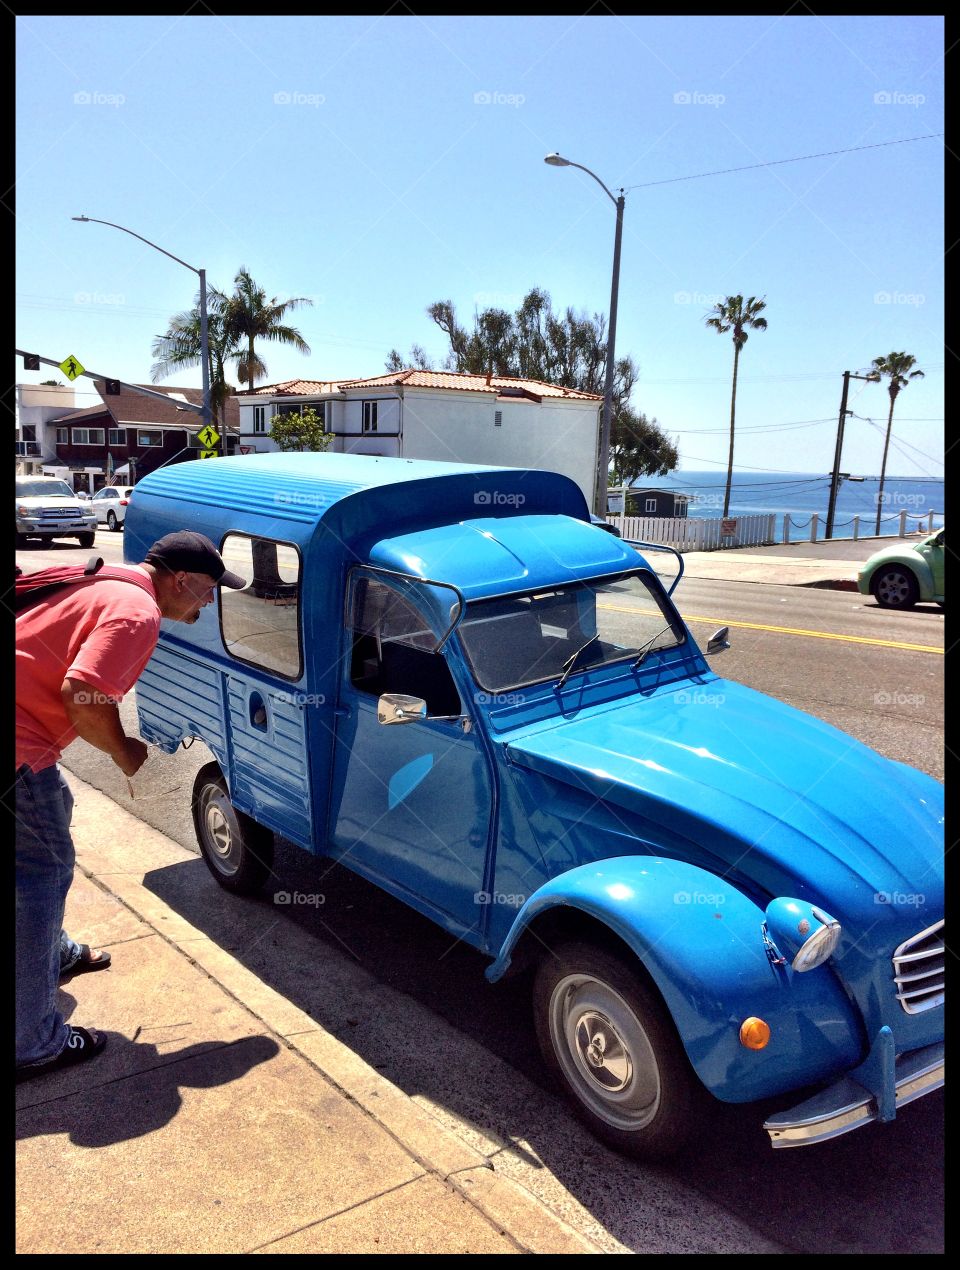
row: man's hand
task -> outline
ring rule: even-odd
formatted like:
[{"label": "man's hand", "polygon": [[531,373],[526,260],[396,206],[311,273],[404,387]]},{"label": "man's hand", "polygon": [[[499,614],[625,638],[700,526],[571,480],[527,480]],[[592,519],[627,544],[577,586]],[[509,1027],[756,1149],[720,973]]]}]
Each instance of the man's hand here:
[{"label": "man's hand", "polygon": [[148,748],[145,743],[136,738],[125,737],[125,744],[123,754],[113,754],[114,761],[127,776],[133,776],[140,768],[148,757]]},{"label": "man's hand", "polygon": [[78,679],[64,679],[61,691],[61,698],[68,718],[78,736],[108,754],[127,776],[134,776],[149,756],[147,746],[140,740],[126,735],[122,727],[117,703],[101,691]]}]

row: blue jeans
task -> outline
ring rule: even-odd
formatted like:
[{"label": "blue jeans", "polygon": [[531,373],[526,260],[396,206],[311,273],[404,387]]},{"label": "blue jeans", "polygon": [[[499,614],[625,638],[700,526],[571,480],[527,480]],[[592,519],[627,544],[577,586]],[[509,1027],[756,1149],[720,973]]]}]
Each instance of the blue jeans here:
[{"label": "blue jeans", "polygon": [[66,1045],[70,1030],[56,1006],[61,964],[72,965],[80,950],[63,929],[65,903],[74,872],[75,851],[69,828],[74,798],[55,764],[36,773],[22,766],[16,773],[16,1061],[18,1066],[47,1061],[57,1056]]}]

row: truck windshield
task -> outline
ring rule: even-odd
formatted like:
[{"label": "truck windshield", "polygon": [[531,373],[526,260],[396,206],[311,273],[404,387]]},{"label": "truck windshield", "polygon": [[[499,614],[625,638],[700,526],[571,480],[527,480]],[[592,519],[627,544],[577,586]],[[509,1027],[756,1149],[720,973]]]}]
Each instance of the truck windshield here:
[{"label": "truck windshield", "polygon": [[63,481],[44,479],[34,480],[17,480],[15,488],[16,496],[21,497],[40,496],[75,497],[74,491]]},{"label": "truck windshield", "polygon": [[458,633],[479,686],[491,692],[568,676],[628,658],[635,661],[648,646],[647,659],[657,650],[676,646],[685,640],[684,627],[675,609],[649,573],[629,573],[538,590],[530,593],[470,602]]}]

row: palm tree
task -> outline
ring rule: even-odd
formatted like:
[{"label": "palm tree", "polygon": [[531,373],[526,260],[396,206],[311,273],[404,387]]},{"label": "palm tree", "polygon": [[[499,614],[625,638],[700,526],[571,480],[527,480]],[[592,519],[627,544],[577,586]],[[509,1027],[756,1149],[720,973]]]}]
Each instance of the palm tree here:
[{"label": "palm tree", "polygon": [[876,535],[880,535],[880,528],[885,474],[895,401],[900,391],[913,379],[924,376],[924,371],[912,369],[916,362],[915,357],[904,352],[893,352],[885,357],[875,358],[872,364],[879,377],[889,377],[888,391],[890,398],[890,405],[884,446],[877,506]]},{"label": "palm tree", "polygon": [[728,516],[731,490],[734,450],[735,414],[739,354],[748,337],[748,329],[763,330],[767,329],[767,320],[759,315],[766,308],[764,299],[749,297],[745,305],[743,295],[727,296],[724,301],[716,304],[712,313],[705,318],[706,324],[722,334],[732,329],[735,352],[734,361],[730,419],[730,434],[728,468],[722,517]]},{"label": "palm tree", "polygon": [[246,350],[238,359],[238,377],[241,383],[247,383],[247,392],[253,392],[255,379],[266,376],[267,366],[255,352],[255,340],[262,339],[293,346],[302,353],[309,354],[311,349],[297,329],[282,322],[287,311],[302,305],[312,305],[311,299],[301,297],[280,301],[275,297],[267,301],[265,290],[254,282],[247,268],[241,267],[234,280],[234,293],[227,302],[225,314],[225,328],[229,335],[237,341],[246,343]]},{"label": "palm tree", "polygon": [[[215,288],[209,288],[207,298],[209,379],[212,422],[217,430],[224,436],[223,413],[226,401],[236,390],[226,379],[226,365],[242,356],[235,337],[226,332],[224,318],[228,298]],[[181,370],[201,365],[201,325],[199,295],[194,309],[178,313],[171,319],[167,332],[154,338],[151,353],[156,360],[151,368],[151,382],[156,383]]]}]

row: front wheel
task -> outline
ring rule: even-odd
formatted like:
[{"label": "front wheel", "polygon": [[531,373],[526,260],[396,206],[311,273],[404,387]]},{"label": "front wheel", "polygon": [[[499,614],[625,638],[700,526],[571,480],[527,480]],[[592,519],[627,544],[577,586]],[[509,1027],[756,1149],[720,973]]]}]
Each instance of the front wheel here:
[{"label": "front wheel", "polygon": [[88,548],[94,546],[95,542],[95,531],[82,533],[77,535],[78,540],[81,547]]},{"label": "front wheel", "polygon": [[226,783],[218,764],[213,762],[202,768],[196,778],[193,791],[192,808],[195,831],[202,856],[215,879],[225,889],[235,894],[252,894],[259,890],[272,870],[274,841],[272,832],[235,808],[230,801]]},{"label": "front wheel", "polygon": [[658,994],[626,962],[601,947],[574,941],[545,956],[533,985],[536,1032],[545,1063],[576,1112],[597,1136],[619,1151],[635,1157],[662,1158],[679,1151],[697,1124],[701,1125],[710,1102],[690,1066],[671,1019]]},{"label": "front wheel", "polygon": [[25,549],[28,545],[28,535],[20,532],[16,532],[16,549],[18,550]]},{"label": "front wheel", "polygon": [[919,598],[919,588],[915,575],[903,565],[893,564],[878,570],[873,579],[871,587],[875,598],[880,606],[889,608],[904,609],[913,607]]}]

